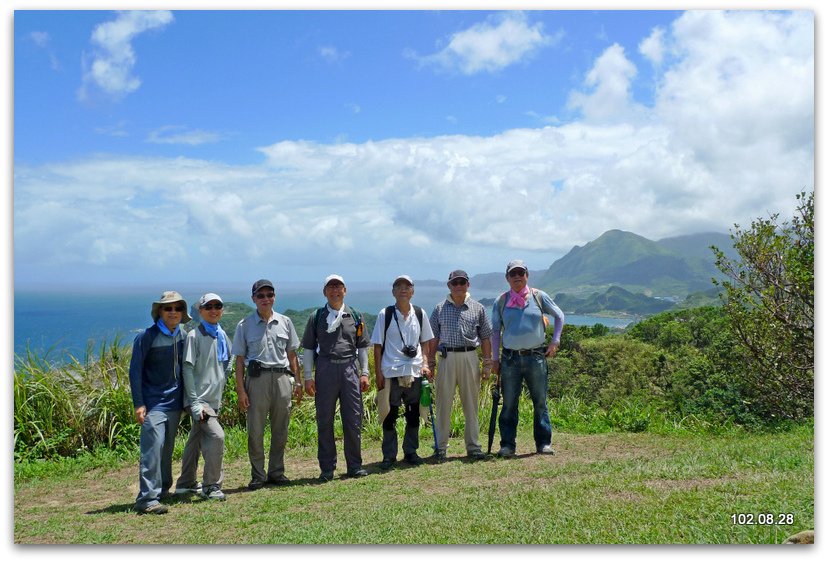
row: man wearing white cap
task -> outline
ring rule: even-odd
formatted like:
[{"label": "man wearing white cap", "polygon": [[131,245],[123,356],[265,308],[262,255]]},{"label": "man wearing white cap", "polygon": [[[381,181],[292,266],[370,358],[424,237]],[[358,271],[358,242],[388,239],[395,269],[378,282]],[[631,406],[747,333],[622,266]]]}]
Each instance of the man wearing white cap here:
[{"label": "man wearing white cap", "polygon": [[[326,482],[332,480],[337,461],[337,455],[334,437],[334,421],[337,400],[339,401],[344,437],[344,450],[348,476],[356,478],[366,476],[367,472],[362,467],[361,444],[361,430],[363,407],[361,393],[369,389],[369,371],[367,348],[371,344],[360,313],[345,304],[344,300],[347,290],[342,277],[335,274],[327,277],[323,289],[328,304],[318,309],[308,320],[303,337],[305,390],[311,396],[315,396],[318,436],[318,458],[320,469],[319,481]],[[314,381],[312,370],[315,364],[316,376]]]},{"label": "man wearing white cap", "polygon": [[[242,412],[247,412],[248,454],[251,465],[251,480],[248,485],[249,490],[258,490],[266,484],[285,485],[291,483],[285,475],[284,456],[290,418],[292,394],[300,401],[302,394],[301,385],[293,378],[298,376],[298,358],[296,352],[299,342],[295,328],[290,318],[274,311],[275,288],[272,282],[261,278],[252,285],[252,298],[257,310],[239,322],[233,339],[232,354],[236,356],[236,386],[239,407]],[[267,473],[264,468],[264,429],[268,416],[270,420],[271,436]]]},{"label": "man wearing white cap", "polygon": [[382,449],[383,457],[380,467],[384,470],[391,468],[396,461],[398,447],[396,425],[400,406],[404,404],[406,425],[402,448],[405,462],[416,465],[421,464],[422,460],[417,454],[419,443],[419,411],[422,376],[426,376],[430,382],[432,378],[430,370],[423,360],[422,345],[434,338],[429,322],[422,308],[410,304],[414,293],[414,283],[409,275],[400,275],[392,283],[392,292],[396,303],[379,311],[371,340],[374,345],[376,380],[378,393],[387,388],[389,411],[382,421],[383,433]]},{"label": "man wearing white cap", "polygon": [[[188,333],[185,343],[183,362],[184,406],[189,409],[192,417],[192,426],[182,457],[182,472],[176,484],[175,494],[198,493],[204,498],[214,500],[224,500],[225,496],[221,489],[223,478],[224,431],[217,417],[220,407],[230,361],[230,341],[219,323],[223,314],[224,304],[220,296],[214,293],[206,293],[199,300],[192,316],[198,315],[200,322],[197,327]],[[196,480],[200,453],[204,458],[203,483],[200,487]]]},{"label": "man wearing white cap", "polygon": [[159,501],[168,495],[172,482],[172,457],[177,430],[183,405],[182,398],[182,358],[186,333],[180,325],[189,321],[186,302],[178,292],[166,291],[152,304],[151,314],[154,324],[139,334],[134,341],[129,370],[129,379],[136,418],[141,427],[140,437],[139,490],[135,506],[136,512],[148,514],[165,514],[169,509]]}]

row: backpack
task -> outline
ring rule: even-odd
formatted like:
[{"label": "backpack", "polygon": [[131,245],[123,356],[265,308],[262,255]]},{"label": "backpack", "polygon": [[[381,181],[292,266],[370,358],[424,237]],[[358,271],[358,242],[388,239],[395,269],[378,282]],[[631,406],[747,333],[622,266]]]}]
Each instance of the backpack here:
[{"label": "backpack", "polygon": [[[391,305],[385,308],[385,324],[383,334],[383,340],[381,352],[381,355],[384,354],[386,335],[391,323],[393,317],[395,313],[395,305]],[[421,333],[423,324],[424,312],[422,308],[413,304],[412,306],[418,321]]]},{"label": "backpack", "polygon": [[[549,326],[549,320],[543,310],[542,300],[540,296],[540,292],[534,288],[530,288],[531,292],[536,303],[542,314],[544,326],[544,330]],[[509,290],[500,296],[497,301],[498,308],[502,324],[503,318],[503,313],[505,309],[506,301],[509,294]]]},{"label": "backpack", "polygon": [[[357,337],[361,337],[364,327],[361,314],[357,310],[347,305],[347,312],[355,319],[356,335]],[[326,313],[327,309],[327,305],[325,305],[316,310],[314,322],[314,330],[316,329],[321,319]],[[318,350],[318,344],[313,353],[313,361],[315,365],[319,355]]]},{"label": "backpack", "polygon": [[[363,333],[364,327],[361,314],[358,310],[346,305],[347,311],[355,320],[356,334],[357,337],[361,337]],[[320,320],[327,310],[327,305],[326,305],[316,309],[314,324],[314,329],[319,325]]]}]

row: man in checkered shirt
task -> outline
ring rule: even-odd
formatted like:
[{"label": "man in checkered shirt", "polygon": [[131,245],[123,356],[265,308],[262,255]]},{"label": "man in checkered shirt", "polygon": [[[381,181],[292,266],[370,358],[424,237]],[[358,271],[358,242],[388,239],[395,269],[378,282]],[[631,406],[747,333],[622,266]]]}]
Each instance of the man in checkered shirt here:
[{"label": "man in checkered shirt", "polygon": [[464,437],[468,457],[475,460],[486,458],[479,441],[478,412],[481,383],[481,371],[476,349],[481,346],[483,354],[482,378],[487,379],[492,369],[491,322],[484,307],[467,293],[470,285],[468,274],[460,269],[450,273],[447,285],[450,292],[445,300],[437,304],[429,319],[435,338],[429,347],[428,362],[433,372],[436,365],[436,353],[440,351],[440,364],[435,377],[436,399],[436,423],[438,448],[435,454],[437,462],[444,462],[450,433],[451,411],[456,387],[458,387],[465,420]]}]

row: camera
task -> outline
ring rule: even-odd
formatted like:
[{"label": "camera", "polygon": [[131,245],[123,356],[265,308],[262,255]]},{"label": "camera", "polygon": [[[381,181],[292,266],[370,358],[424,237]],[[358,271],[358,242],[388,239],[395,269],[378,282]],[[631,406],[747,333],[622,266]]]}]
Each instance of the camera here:
[{"label": "camera", "polygon": [[404,345],[402,349],[402,353],[408,357],[413,358],[417,356],[418,351],[417,347],[410,345]]}]

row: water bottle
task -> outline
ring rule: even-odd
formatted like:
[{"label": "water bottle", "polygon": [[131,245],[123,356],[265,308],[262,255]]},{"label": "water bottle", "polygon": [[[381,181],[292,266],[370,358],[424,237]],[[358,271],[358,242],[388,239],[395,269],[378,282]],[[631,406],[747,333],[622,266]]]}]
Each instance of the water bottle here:
[{"label": "water bottle", "polygon": [[429,407],[432,402],[432,391],[431,386],[428,380],[423,376],[421,387],[421,391],[420,402],[421,406],[425,407]]}]

